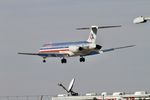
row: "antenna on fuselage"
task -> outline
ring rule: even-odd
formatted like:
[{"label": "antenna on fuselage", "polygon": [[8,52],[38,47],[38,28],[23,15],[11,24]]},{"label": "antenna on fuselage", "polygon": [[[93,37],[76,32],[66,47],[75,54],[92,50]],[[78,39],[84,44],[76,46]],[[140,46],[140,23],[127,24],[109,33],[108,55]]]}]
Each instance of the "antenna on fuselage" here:
[{"label": "antenna on fuselage", "polygon": [[73,96],[77,96],[79,94],[77,93],[72,90],[74,85],[75,79],[73,78],[70,83],[68,89],[66,89],[66,88],[63,84],[59,83],[58,82],[58,86],[61,86],[66,92],[71,94]]}]

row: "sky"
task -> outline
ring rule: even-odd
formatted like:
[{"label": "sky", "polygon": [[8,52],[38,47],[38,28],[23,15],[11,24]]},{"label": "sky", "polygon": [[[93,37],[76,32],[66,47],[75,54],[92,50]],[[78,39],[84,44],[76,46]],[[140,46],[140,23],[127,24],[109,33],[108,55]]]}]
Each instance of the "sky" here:
[{"label": "sky", "polygon": [[[150,92],[150,78],[149,80],[150,72],[150,53],[149,55],[150,47],[150,37],[149,30],[150,22],[136,25],[132,23],[134,18],[138,16],[150,16],[150,0],[0,0],[0,43],[1,47],[0,54],[0,96],[32,95],[56,95],[66,92],[61,87],[56,86],[61,81],[67,88],[72,78],[76,79],[74,90],[80,94],[84,94],[88,92],[93,92],[100,93],[104,91],[110,93],[118,91],[130,92],[141,91],[146,91]],[[86,40],[89,34],[89,30],[83,31],[77,31],[76,28],[81,27],[88,27],[92,25],[96,25],[100,26],[107,25],[123,25],[119,28],[107,29],[99,30],[97,36],[97,44],[103,45],[103,49],[121,46],[132,45],[136,45],[136,47],[118,50],[104,54],[87,57],[85,63],[79,63],[79,57],[72,58],[68,58],[68,64],[61,64],[60,58],[48,58],[46,63],[42,63],[42,58],[34,56],[24,56],[16,54],[19,52],[37,52],[41,45],[46,43],[75,41]]]}]

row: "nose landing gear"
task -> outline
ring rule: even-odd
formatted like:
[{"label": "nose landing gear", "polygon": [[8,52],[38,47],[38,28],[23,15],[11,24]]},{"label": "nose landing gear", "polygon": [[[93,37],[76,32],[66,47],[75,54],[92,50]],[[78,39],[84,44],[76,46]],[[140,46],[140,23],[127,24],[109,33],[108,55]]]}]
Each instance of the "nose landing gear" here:
[{"label": "nose landing gear", "polygon": [[46,63],[46,57],[43,57],[43,63]]}]

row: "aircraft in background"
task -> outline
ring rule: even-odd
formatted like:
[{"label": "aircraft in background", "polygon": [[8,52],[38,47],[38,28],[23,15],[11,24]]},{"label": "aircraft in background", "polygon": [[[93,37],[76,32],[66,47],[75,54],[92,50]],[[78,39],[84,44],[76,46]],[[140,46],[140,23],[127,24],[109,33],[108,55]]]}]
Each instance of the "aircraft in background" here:
[{"label": "aircraft in background", "polygon": [[134,45],[125,46],[121,47],[105,49],[101,50],[102,46],[97,44],[96,43],[96,37],[98,29],[110,28],[121,27],[121,25],[116,25],[118,26],[105,26],[97,27],[99,26],[94,26],[83,28],[77,28],[77,30],[87,30],[91,29],[90,30],[89,38],[85,41],[71,42],[57,43],[45,44],[40,48],[39,52],[35,53],[19,53],[17,54],[30,55],[34,55],[41,56],[43,59],[44,64],[46,62],[46,58],[49,57],[60,57],[61,59],[61,63],[64,64],[62,63],[67,63],[67,59],[65,58],[69,57],[80,56],[80,57],[79,61],[81,62],[85,62],[85,58],[83,57],[87,56],[99,54],[106,52],[112,51],[114,50],[126,48],[136,46]]},{"label": "aircraft in background", "polygon": [[138,16],[140,17],[135,18],[133,21],[134,24],[146,23],[149,19],[150,21],[150,17]]}]

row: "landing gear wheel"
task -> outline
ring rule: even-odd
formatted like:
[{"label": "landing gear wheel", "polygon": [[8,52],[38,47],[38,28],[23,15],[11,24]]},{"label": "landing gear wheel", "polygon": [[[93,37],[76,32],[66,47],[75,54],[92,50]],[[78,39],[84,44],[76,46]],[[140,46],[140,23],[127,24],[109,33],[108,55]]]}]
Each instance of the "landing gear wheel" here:
[{"label": "landing gear wheel", "polygon": [[85,58],[81,57],[80,60],[80,62],[85,62]]},{"label": "landing gear wheel", "polygon": [[46,57],[43,57],[43,63],[46,63]]},{"label": "landing gear wheel", "polygon": [[61,58],[61,60],[62,65],[63,63],[67,63],[67,61],[64,57],[62,60]]},{"label": "landing gear wheel", "polygon": [[44,58],[43,63],[46,63],[46,60]]}]

